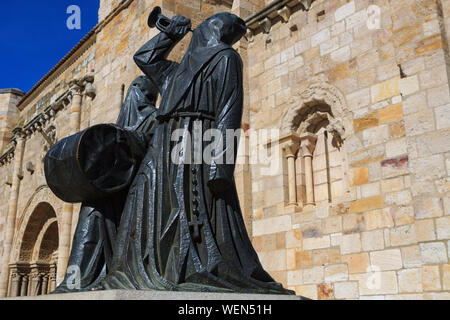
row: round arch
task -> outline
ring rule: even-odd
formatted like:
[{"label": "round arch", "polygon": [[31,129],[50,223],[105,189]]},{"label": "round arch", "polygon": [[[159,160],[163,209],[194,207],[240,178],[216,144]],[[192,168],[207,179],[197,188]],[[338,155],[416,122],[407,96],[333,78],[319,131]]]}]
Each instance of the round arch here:
[{"label": "round arch", "polygon": [[[20,222],[18,232],[15,241],[13,263],[10,264],[9,296],[34,296],[48,293],[53,291],[56,286],[56,269],[55,253],[58,249],[59,241],[59,233],[57,213],[52,205],[46,201],[37,202],[44,199],[45,194],[40,195],[35,193],[34,197],[28,204]],[[37,203],[34,207],[33,203]]]},{"label": "round arch", "polygon": [[[16,261],[21,263],[26,262],[31,262],[35,251],[40,251],[39,245],[44,236],[43,231],[47,231],[48,227],[53,223],[56,222],[56,213],[52,206],[46,202],[41,202],[36,206],[27,222],[23,235],[20,241],[19,249]],[[58,238],[58,233],[52,236]],[[54,231],[58,232],[57,225]],[[42,239],[39,239],[40,235]]]},{"label": "round arch", "polygon": [[56,217],[48,220],[45,224],[39,234],[36,241],[31,258],[31,261],[41,261],[50,262],[52,258],[53,253],[57,250],[59,241],[58,238],[58,225]]},{"label": "round arch", "polygon": [[62,210],[63,202],[60,200],[53,194],[48,186],[44,185],[36,189],[36,190],[28,201],[24,209],[17,222],[17,230],[14,236],[12,256],[10,261],[20,261],[20,253],[22,245],[23,239],[24,239],[27,227],[29,225],[36,208],[41,204],[45,203],[53,209],[54,215],[49,218],[56,218],[57,227],[58,231],[58,239],[61,235],[61,228]]},{"label": "round arch", "polygon": [[348,110],[344,95],[336,87],[325,81],[318,79],[300,87],[296,95],[291,99],[289,107],[282,117],[280,126],[282,135],[285,135],[294,133],[298,130],[299,126],[306,116],[311,110],[311,108],[315,108],[323,112],[329,112],[331,116],[335,119],[334,125],[338,128],[338,124],[336,122],[341,122],[341,126],[343,129],[345,123],[345,128],[349,130],[347,123],[351,123],[351,115]]},{"label": "round arch", "polygon": [[348,108],[345,97],[339,89],[327,81],[326,77],[322,74],[305,83],[298,86],[281,118],[280,128],[282,140],[286,144],[285,159],[285,164],[288,174],[283,183],[289,196],[287,204],[303,207],[329,206],[345,200],[350,194],[348,177],[349,171],[345,145],[344,141],[354,133],[353,122],[353,116]]}]

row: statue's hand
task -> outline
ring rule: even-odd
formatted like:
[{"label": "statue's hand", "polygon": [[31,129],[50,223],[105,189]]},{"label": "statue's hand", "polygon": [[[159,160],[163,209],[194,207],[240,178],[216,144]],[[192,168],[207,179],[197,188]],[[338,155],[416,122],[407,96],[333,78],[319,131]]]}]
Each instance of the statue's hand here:
[{"label": "statue's hand", "polygon": [[170,37],[176,39],[180,39],[186,35],[191,29],[191,20],[186,18],[178,15],[173,17],[170,24],[167,28],[165,33]]}]

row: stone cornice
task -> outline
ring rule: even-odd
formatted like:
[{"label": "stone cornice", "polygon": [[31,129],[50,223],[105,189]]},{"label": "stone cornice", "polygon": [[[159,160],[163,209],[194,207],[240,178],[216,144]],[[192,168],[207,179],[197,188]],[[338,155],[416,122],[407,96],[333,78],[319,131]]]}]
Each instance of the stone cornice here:
[{"label": "stone cornice", "polygon": [[[0,158],[0,167],[1,167],[11,162],[14,158],[15,148],[17,144],[17,140],[19,137],[30,138],[36,131],[41,132],[44,136],[43,128],[53,119],[54,119],[57,113],[67,107],[70,103],[74,93],[73,86],[77,86],[80,90],[80,94],[84,94],[91,97],[96,95],[92,85],[94,78],[93,74],[89,74],[80,79],[75,79],[71,81],[72,87],[68,89],[41,112],[34,117],[22,127],[17,127],[13,129],[12,145]],[[49,137],[43,136],[45,140]],[[90,91],[87,90],[88,87]]]},{"label": "stone cornice", "polygon": [[0,89],[0,94],[10,94],[10,93],[21,96],[25,95],[25,92],[21,91],[20,89],[12,88],[8,88],[6,89]]},{"label": "stone cornice", "polygon": [[0,167],[1,167],[11,162],[14,157],[15,147],[14,145],[7,149],[6,152],[1,156],[0,157]]},{"label": "stone cornice", "polygon": [[245,21],[249,30],[247,34],[247,38],[257,34],[260,32],[269,33],[272,26],[275,22],[281,21],[288,22],[291,14],[299,10],[309,10],[312,3],[316,0],[275,0],[265,7],[259,11],[246,18]]}]

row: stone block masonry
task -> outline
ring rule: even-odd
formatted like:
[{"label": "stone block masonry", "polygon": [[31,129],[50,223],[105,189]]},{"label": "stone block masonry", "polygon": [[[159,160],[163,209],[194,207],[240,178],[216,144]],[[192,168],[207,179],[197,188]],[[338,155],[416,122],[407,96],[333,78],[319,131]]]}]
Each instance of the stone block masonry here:
[{"label": "stone block masonry", "polygon": [[[388,1],[372,3],[365,1],[314,1],[309,11],[297,11],[290,16],[288,23],[274,23],[268,33],[256,33],[248,45],[248,60],[252,71],[249,76],[251,100],[250,128],[287,127],[291,135],[302,135],[302,122],[315,117],[311,114],[332,111],[327,123],[338,117],[342,122],[345,137],[336,157],[330,157],[334,149],[328,149],[328,159],[321,161],[323,150],[317,141],[313,157],[314,205],[306,205],[305,188],[305,170],[301,142],[297,156],[295,210],[292,209],[291,180],[286,175],[284,203],[253,201],[253,213],[267,212],[263,215],[253,214],[253,225],[271,224],[273,219],[291,219],[290,227],[274,228],[278,239],[284,234],[286,239],[292,239],[293,232],[298,235],[285,252],[281,247],[273,250],[286,258],[287,276],[279,277],[285,285],[303,295],[315,299],[449,299],[448,289],[449,237],[450,153],[448,116],[449,112],[448,53],[447,40],[442,32],[449,24],[450,4],[444,0],[442,12],[433,1]],[[332,174],[334,165],[339,169],[342,180],[339,184],[340,193],[329,192],[335,183]],[[255,243],[263,243],[272,236],[268,227],[266,235],[253,233]],[[255,170],[251,172],[254,185],[262,179]],[[319,135],[320,126],[317,121],[310,132]],[[376,16],[370,17],[370,5],[376,5]],[[293,109],[298,110],[297,116],[286,117]],[[261,246],[264,258],[271,251]],[[379,28],[368,20],[378,18]],[[329,137],[334,132],[324,124]],[[266,211],[275,205],[277,210]],[[288,64],[294,60],[302,63]]]},{"label": "stone block masonry", "polygon": [[[245,105],[243,126],[246,130],[281,129],[280,167],[275,175],[263,175],[259,165],[239,165],[236,170],[236,179],[245,221],[255,248],[265,269],[279,282],[303,296],[314,299],[450,299],[450,124],[449,55],[450,1],[369,0],[322,0],[293,2],[284,7],[276,7],[279,2],[247,1],[211,3],[203,1],[102,0],[99,13],[100,25],[48,77],[23,99],[19,91],[0,92],[0,211],[0,252],[2,256],[3,290],[11,289],[10,274],[11,263],[28,262],[46,250],[55,253],[49,261],[58,265],[58,281],[64,275],[71,235],[76,224],[79,205],[69,206],[58,201],[45,186],[41,159],[48,148],[48,143],[38,129],[57,140],[76,130],[104,122],[113,122],[119,112],[127,85],[141,73],[132,60],[133,53],[157,32],[146,27],[147,15],[155,5],[160,5],[167,16],[182,14],[192,18],[194,27],[208,16],[221,11],[232,11],[247,19],[251,31],[235,47],[242,57],[244,68]],[[190,41],[187,36],[168,58],[179,62]],[[55,236],[35,245],[46,233],[44,226],[56,222],[60,228],[52,229]],[[14,127],[21,127],[26,138],[23,145],[11,143],[10,138],[19,136]],[[45,202],[53,208],[54,215],[42,209]],[[37,114],[47,118],[43,123],[35,122]],[[270,148],[266,145],[256,145],[255,149]],[[93,78],[91,83],[80,81]]]}]

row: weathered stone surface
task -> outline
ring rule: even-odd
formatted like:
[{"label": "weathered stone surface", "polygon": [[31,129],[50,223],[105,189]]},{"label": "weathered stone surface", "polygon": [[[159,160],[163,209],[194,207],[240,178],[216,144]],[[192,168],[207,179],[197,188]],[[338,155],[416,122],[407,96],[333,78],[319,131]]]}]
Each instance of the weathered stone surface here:
[{"label": "weathered stone surface", "polygon": [[372,266],[378,267],[383,271],[398,270],[402,268],[403,264],[400,249],[392,249],[390,250],[376,251],[370,253],[370,259]]},{"label": "weathered stone surface", "polygon": [[296,285],[295,290],[298,296],[303,296],[309,299],[316,300],[318,299],[318,294],[317,285],[303,285],[301,286],[297,286]]},{"label": "weathered stone surface", "polygon": [[420,267],[422,266],[422,260],[421,256],[420,247],[417,245],[414,246],[404,247],[401,248],[403,263],[405,268],[409,268]]},{"label": "weathered stone surface", "polygon": [[380,123],[386,123],[395,121],[403,117],[403,105],[401,104],[397,104],[380,110],[379,115],[380,119]]},{"label": "weathered stone surface", "polygon": [[422,258],[423,262],[427,264],[442,263],[447,263],[448,260],[446,247],[444,243],[442,242],[435,242],[431,243],[421,243],[420,245]]},{"label": "weathered stone surface", "polygon": [[356,201],[350,204],[350,212],[355,213],[360,212],[364,212],[382,208],[384,204],[383,201],[383,197],[379,196],[378,197],[374,197]]},{"label": "weathered stone surface", "polygon": [[350,275],[351,274],[358,273],[363,273],[367,272],[368,267],[369,269],[370,263],[369,254],[367,253],[361,253],[359,254],[351,254],[342,256],[342,262],[346,262],[348,266]]},{"label": "weathered stone surface", "polygon": [[329,248],[331,244],[330,241],[330,237],[328,236],[322,236],[324,237],[316,238],[308,238],[303,240],[303,249],[306,250],[311,250],[318,249]]},{"label": "weathered stone surface", "polygon": [[343,218],[343,230],[344,234],[347,234],[361,232],[365,230],[364,215],[362,214],[348,214],[350,215],[345,215]]},{"label": "weathered stone surface", "polygon": [[283,271],[287,270],[286,261],[286,250],[273,250],[275,251],[262,252],[258,253],[258,255],[260,259],[263,266],[269,271]]},{"label": "weathered stone surface", "polygon": [[441,290],[440,271],[438,266],[424,266],[422,269],[422,277],[423,289],[426,291],[437,291]]},{"label": "weathered stone surface", "polygon": [[436,233],[435,229],[434,222],[431,218],[427,220],[419,220],[415,222],[415,226],[417,241],[422,242],[431,241],[436,240]]},{"label": "weathered stone surface", "polygon": [[361,237],[359,233],[357,233],[353,234],[343,235],[341,239],[341,253],[345,255],[353,253],[357,253],[361,251]]},{"label": "weathered stone surface", "polygon": [[350,2],[340,7],[336,10],[334,14],[335,18],[335,21],[338,22],[342,20],[355,13],[355,2],[353,1]]},{"label": "weathered stone surface", "polygon": [[335,296],[336,299],[358,299],[359,297],[359,289],[358,282],[339,282],[334,284],[334,288]]},{"label": "weathered stone surface", "polygon": [[325,282],[329,282],[331,283],[348,280],[349,273],[348,270],[348,266],[345,264],[338,264],[336,265],[329,265],[325,267]]},{"label": "weathered stone surface", "polygon": [[400,293],[406,293],[421,292],[423,291],[422,282],[422,268],[416,268],[414,269],[402,270],[398,272],[399,290]]},{"label": "weathered stone surface", "polygon": [[415,225],[408,225],[400,227],[391,229],[390,232],[390,242],[392,246],[400,246],[413,244],[417,243],[417,238]]},{"label": "weathered stone surface", "polygon": [[378,126],[379,122],[379,117],[377,112],[375,112],[354,120],[354,126],[355,132],[362,131],[366,129]]},{"label": "weathered stone surface", "polygon": [[416,219],[422,219],[439,217],[443,215],[442,202],[440,198],[427,198],[423,199],[417,199],[414,204],[415,216]]},{"label": "weathered stone surface", "polygon": [[396,294],[398,293],[397,277],[395,271],[389,271],[387,272],[375,272],[360,274],[350,275],[350,281],[359,281],[360,294],[367,296],[375,295]]},{"label": "weathered stone surface", "polygon": [[281,216],[272,218],[256,220],[253,223],[253,228],[254,236],[258,236],[262,235],[289,231],[291,228],[291,220],[290,216]]},{"label": "weathered stone surface", "polygon": [[376,85],[372,86],[371,89],[372,102],[375,103],[392,97],[396,95],[400,94],[399,85],[399,79],[400,78],[396,77]]},{"label": "weathered stone surface", "polygon": [[443,289],[446,290],[450,290],[450,266],[449,264],[445,264],[443,267]]},{"label": "weathered stone surface", "polygon": [[334,298],[334,288],[333,284],[321,284],[319,285],[318,286],[318,300],[330,300]]},{"label": "weathered stone surface", "polygon": [[450,217],[444,217],[442,218],[436,219],[436,224],[437,238],[440,240],[450,239]]},{"label": "weathered stone surface", "polygon": [[336,264],[340,262],[341,262],[341,253],[339,249],[322,249],[320,250],[314,250],[312,255],[313,263],[315,267],[319,266],[323,266],[331,264]]},{"label": "weathered stone surface", "polygon": [[399,85],[400,93],[401,93],[403,97],[405,97],[414,93],[418,91],[419,89],[419,84],[418,77],[416,76],[411,76],[413,77],[409,77],[402,79],[400,79]]},{"label": "weathered stone surface", "polygon": [[395,221],[390,211],[390,209],[386,209],[384,210],[376,210],[364,213],[364,218],[366,225],[366,230],[373,230],[383,228],[391,228],[395,225]]},{"label": "weathered stone surface", "polygon": [[303,273],[301,270],[298,270],[294,271],[288,271],[287,276],[287,285],[291,287],[292,286],[298,286],[303,284]]},{"label": "weathered stone surface", "polygon": [[316,284],[323,283],[324,281],[324,267],[322,266],[318,266],[320,267],[316,267],[309,269],[304,269],[303,272],[303,283],[306,284]]},{"label": "weathered stone surface", "polygon": [[364,251],[371,251],[382,250],[385,248],[384,239],[384,231],[382,230],[374,230],[376,231],[363,232],[362,235],[362,247]]},{"label": "weathered stone surface", "polygon": [[435,109],[436,124],[436,128],[439,130],[441,129],[445,129],[450,127],[450,104],[448,105],[442,106]]},{"label": "weathered stone surface", "polygon": [[[286,207],[288,196],[286,165],[282,161],[275,176],[263,176],[259,165],[239,166],[235,173],[245,221],[255,248],[273,278],[313,299],[428,299],[445,298],[448,290],[448,258],[450,254],[449,228],[450,207],[448,178],[450,174],[450,94],[444,45],[438,9],[433,1],[379,1],[376,5],[382,9],[381,30],[369,30],[367,10],[370,1],[326,1],[315,3],[310,11],[293,11],[289,24],[275,21],[269,34],[256,33],[247,42],[235,45],[244,61],[245,93],[244,128],[249,129],[289,127],[295,132],[302,112],[318,106],[328,108],[338,123],[331,126],[345,139],[339,151],[332,146],[330,130],[328,136],[328,160],[324,143],[318,143],[313,158],[315,205],[305,206],[305,169],[301,152],[296,162],[297,206]],[[104,122],[113,122],[118,114],[121,86],[127,85],[141,73],[130,58],[141,45],[157,32],[148,30],[146,20],[152,4],[146,1],[139,1],[119,11],[94,34],[92,46],[82,46],[76,53],[80,58],[70,59],[21,106],[22,111],[12,114],[4,95],[0,91],[0,151],[4,141],[9,145],[12,127],[22,126],[49,104],[62,94],[71,80],[93,72],[98,96],[93,100],[83,96],[81,128]],[[197,26],[206,16],[228,9],[220,4],[185,4],[177,7],[170,2],[164,8],[172,14],[190,15]],[[24,175],[18,195],[17,215],[25,211],[39,185],[46,183],[40,168],[32,175],[23,167]],[[1,212],[7,212],[10,186],[13,162],[0,167],[0,255],[6,228]],[[23,163],[39,163],[43,145],[39,133],[27,136]],[[383,284],[377,289],[370,289],[360,277],[371,280],[370,266],[372,257],[390,271],[382,272]],[[70,106],[58,111],[54,121],[59,139],[69,134]],[[184,39],[169,58],[180,62],[190,39]],[[101,1],[100,17],[104,19],[120,2]],[[39,200],[51,204],[57,213],[62,212],[61,204],[47,196]],[[233,10],[247,17],[252,9],[236,4]],[[450,11],[443,1],[443,27]],[[304,283],[304,270],[308,270],[313,283]],[[381,252],[397,250],[388,260]],[[294,108],[298,112],[289,119],[284,115]],[[17,230],[16,238],[23,239],[23,231]],[[344,266],[348,268],[349,277],[344,280]],[[324,9],[325,15],[317,14]]]}]

